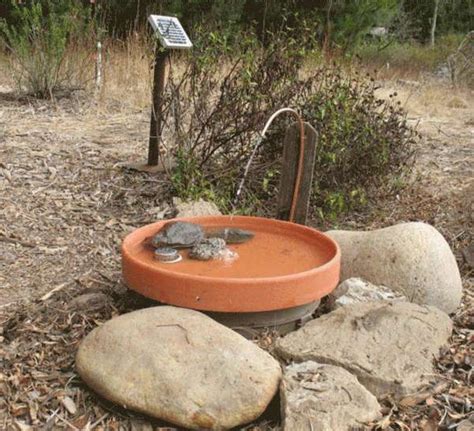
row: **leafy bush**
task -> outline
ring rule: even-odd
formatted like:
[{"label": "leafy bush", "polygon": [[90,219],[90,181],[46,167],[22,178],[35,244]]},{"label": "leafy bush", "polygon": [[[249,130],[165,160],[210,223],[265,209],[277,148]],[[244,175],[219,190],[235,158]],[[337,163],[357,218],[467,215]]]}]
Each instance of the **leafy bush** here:
[{"label": "leafy bush", "polygon": [[83,68],[79,59],[73,63],[67,60],[67,48],[72,45],[82,36],[86,34],[86,13],[80,2],[69,0],[59,2],[51,0],[36,0],[28,4],[18,4],[14,0],[12,4],[15,24],[8,25],[5,21],[0,21],[0,32],[1,40],[10,54],[12,74],[20,91],[25,89],[32,95],[43,98],[52,98],[56,90],[74,87],[77,83]]},{"label": "leafy bush", "polygon": [[342,72],[340,68],[334,66],[320,69],[312,79],[315,83],[310,96],[299,105],[303,116],[318,130],[319,136],[315,165],[314,200],[320,216],[328,215],[333,216],[366,202],[367,196],[374,188],[384,184],[388,177],[399,177],[412,160],[414,143],[418,135],[407,125],[404,112],[397,103],[379,99],[375,96],[376,84],[369,76],[362,76],[356,72]]},{"label": "leafy bush", "polygon": [[[174,134],[176,165],[171,177],[176,192],[184,199],[204,197],[213,199],[225,210],[232,210],[231,202],[251,151],[266,120],[277,109],[290,106],[298,109],[306,120],[316,128],[319,134],[314,181],[313,203],[319,216],[336,215],[364,202],[372,187],[382,185],[389,175],[398,175],[410,162],[412,155],[412,145],[417,135],[407,124],[402,110],[390,101],[378,100],[375,96],[375,83],[366,77],[328,65],[309,72],[302,72],[302,63],[305,53],[290,41],[280,42],[277,37],[265,50],[261,50],[251,41],[243,41],[242,45],[230,55],[219,55],[225,43],[214,36],[214,41],[200,45],[186,59],[186,70],[179,76],[171,77],[167,98],[167,121]],[[288,121],[277,120],[272,127],[272,132],[261,145],[250,171],[240,205],[243,212],[271,211],[278,186],[283,137]]]}]

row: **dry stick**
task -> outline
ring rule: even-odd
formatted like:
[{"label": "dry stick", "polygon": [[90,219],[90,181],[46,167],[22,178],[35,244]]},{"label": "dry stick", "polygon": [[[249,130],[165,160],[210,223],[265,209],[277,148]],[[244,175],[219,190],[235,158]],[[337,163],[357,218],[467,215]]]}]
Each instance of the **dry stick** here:
[{"label": "dry stick", "polygon": [[45,186],[32,191],[31,194],[34,195],[35,195],[46,190],[56,183],[57,179],[57,177],[53,179],[49,184]]},{"label": "dry stick", "polygon": [[69,284],[67,283],[62,283],[51,290],[40,298],[41,301],[45,301],[50,298],[53,294],[61,290],[66,286]]},{"label": "dry stick", "polygon": [[429,398],[429,397],[440,393],[447,389],[450,385],[450,383],[446,381],[441,382],[430,388],[414,394],[408,395],[401,400],[399,404],[404,407],[412,407],[424,401]]},{"label": "dry stick", "polygon": [[18,244],[25,247],[29,247],[32,248],[37,247],[37,244],[28,242],[23,240],[10,237],[6,236],[7,235],[0,234],[0,241],[1,241],[9,243]]},{"label": "dry stick", "polygon": [[106,419],[109,415],[109,413],[105,413],[104,415],[95,422],[91,424],[90,429],[92,430],[98,425]]},{"label": "dry stick", "polygon": [[63,422],[67,425],[71,427],[72,429],[76,431],[80,431],[79,428],[76,427],[71,423],[64,418],[61,417],[58,413],[59,408],[56,411],[54,411],[51,417],[51,418],[55,417],[59,419],[59,420]]}]

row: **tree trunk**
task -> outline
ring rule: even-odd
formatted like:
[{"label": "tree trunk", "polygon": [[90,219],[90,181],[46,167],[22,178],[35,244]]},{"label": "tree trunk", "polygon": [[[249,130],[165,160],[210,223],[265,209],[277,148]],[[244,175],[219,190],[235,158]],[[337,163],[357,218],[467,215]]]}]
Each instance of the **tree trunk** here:
[{"label": "tree trunk", "polygon": [[434,47],[435,43],[435,36],[436,26],[438,13],[439,1],[441,0],[434,0],[434,10],[432,19],[431,32],[431,36],[430,40],[431,44],[431,47]]}]

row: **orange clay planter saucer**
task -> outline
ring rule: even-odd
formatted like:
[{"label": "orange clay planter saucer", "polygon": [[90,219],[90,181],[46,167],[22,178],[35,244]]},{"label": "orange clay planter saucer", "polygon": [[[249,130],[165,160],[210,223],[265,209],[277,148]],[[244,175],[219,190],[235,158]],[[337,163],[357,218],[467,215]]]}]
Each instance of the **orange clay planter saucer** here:
[{"label": "orange clay planter saucer", "polygon": [[340,262],[340,251],[337,243],[321,232],[305,226],[273,219],[241,216],[207,216],[176,219],[201,224],[204,228],[235,227],[255,232],[255,237],[246,243],[228,246],[240,256],[234,262],[192,260],[187,257],[189,250],[179,250],[184,259],[176,263],[164,263],[156,260],[151,249],[144,245],[145,238],[152,236],[171,220],[160,221],[137,229],[126,237],[122,245],[122,271],[126,284],[132,289],[147,297],[171,305],[218,313],[245,313],[250,316],[254,313],[293,309],[307,310],[314,302],[316,308],[319,299],[331,292],[339,282]]}]

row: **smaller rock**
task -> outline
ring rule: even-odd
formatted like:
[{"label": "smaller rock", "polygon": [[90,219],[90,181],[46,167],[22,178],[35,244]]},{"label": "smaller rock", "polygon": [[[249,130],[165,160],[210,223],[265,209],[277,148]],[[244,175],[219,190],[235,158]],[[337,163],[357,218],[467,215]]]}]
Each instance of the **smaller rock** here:
[{"label": "smaller rock", "polygon": [[471,414],[470,417],[469,417],[458,423],[456,430],[459,431],[474,431],[474,414]]},{"label": "smaller rock", "polygon": [[402,294],[396,293],[387,287],[380,285],[379,287],[360,278],[355,277],[346,280],[339,284],[335,290],[330,295],[334,301],[333,300],[332,310],[342,306],[373,301],[379,301],[383,300],[392,301],[407,301],[406,297]]},{"label": "smaller rock", "polygon": [[33,427],[29,425],[24,422],[19,420],[15,420],[14,423],[15,429],[19,431],[33,431]]},{"label": "smaller rock", "polygon": [[357,376],[358,380],[371,392],[378,397],[389,395],[397,399],[418,391],[429,383],[434,373],[433,359],[439,355],[439,351],[447,342],[452,330],[452,322],[448,315],[436,308],[399,301],[374,301],[344,306],[311,321],[298,330],[276,341],[274,352],[284,359],[299,362],[310,360],[340,366]]},{"label": "smaller rock", "polygon": [[179,199],[174,199],[173,203],[174,203],[177,213],[176,217],[180,218],[185,217],[209,216],[213,216],[222,215],[218,208],[214,203],[205,201],[201,199],[197,201],[183,202]]},{"label": "smaller rock", "polygon": [[77,413],[77,407],[74,401],[68,396],[64,396],[61,400],[61,402],[66,409],[69,413],[69,414],[74,415]]},{"label": "smaller rock", "polygon": [[[154,429],[153,425],[149,422],[140,420],[132,419],[130,422],[130,431],[153,431]],[[161,426],[160,430],[172,430],[176,428],[162,428]]]},{"label": "smaller rock", "polygon": [[195,245],[189,253],[189,258],[193,259],[205,261],[221,258],[224,250],[226,249],[226,243],[224,239],[218,238],[208,238],[203,240],[199,243]]},{"label": "smaller rock", "polygon": [[379,418],[381,407],[374,396],[358,382],[357,378],[341,367],[309,361],[293,364],[286,367],[280,389],[282,404],[282,414],[284,426],[284,431],[307,431],[316,430],[321,431],[348,430]]},{"label": "smaller rock", "polygon": [[462,253],[465,261],[469,267],[474,268],[474,243],[471,243],[471,244],[462,250]]},{"label": "smaller rock", "polygon": [[189,248],[200,242],[204,237],[204,231],[200,225],[188,222],[175,221],[167,223],[162,227],[158,233],[151,238],[151,245],[157,248],[161,247],[184,248]]},{"label": "smaller rock", "polygon": [[102,309],[109,303],[110,299],[106,294],[99,292],[92,293],[86,293],[78,296],[71,300],[68,306],[68,308],[72,310],[85,311],[97,311]]},{"label": "smaller rock", "polygon": [[2,264],[2,263],[6,265],[9,264],[13,264],[17,259],[17,255],[14,254],[7,251],[0,250],[0,264]]}]

